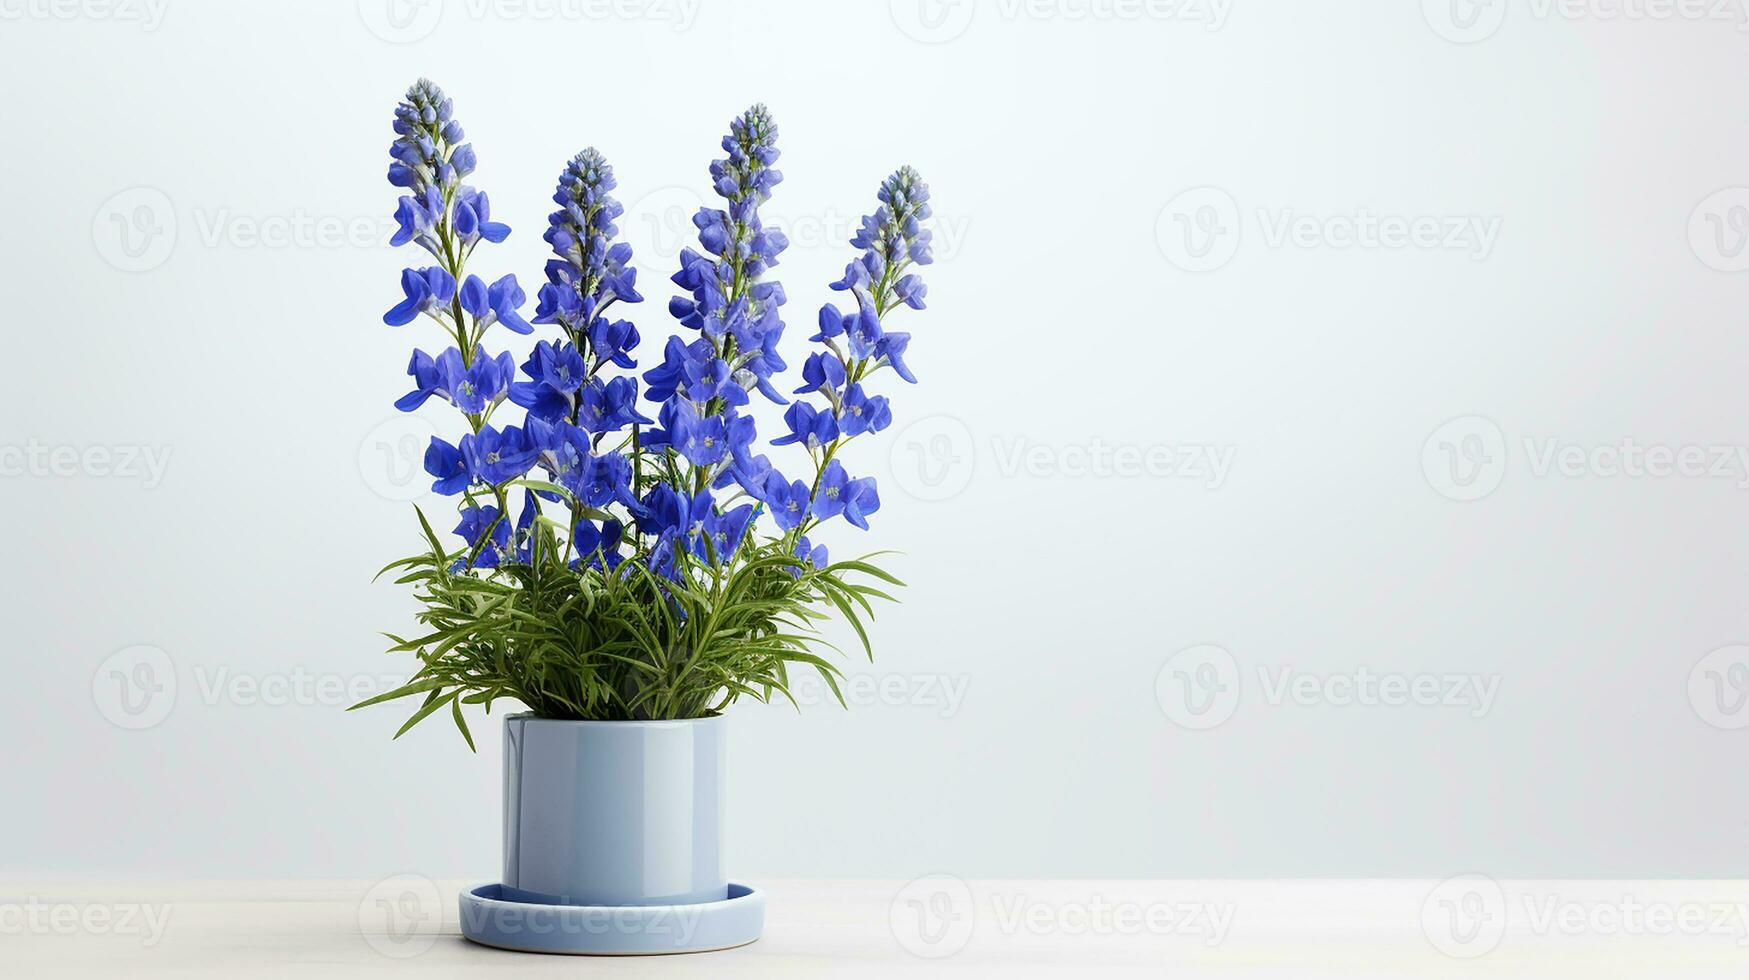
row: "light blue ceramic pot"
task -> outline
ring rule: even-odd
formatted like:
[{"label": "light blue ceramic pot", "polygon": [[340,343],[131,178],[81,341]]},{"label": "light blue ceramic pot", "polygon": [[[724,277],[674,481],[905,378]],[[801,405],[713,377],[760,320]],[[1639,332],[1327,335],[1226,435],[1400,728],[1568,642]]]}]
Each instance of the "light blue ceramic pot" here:
[{"label": "light blue ceramic pot", "polygon": [[524,713],[505,718],[503,897],[512,901],[585,906],[681,905],[725,900],[728,892],[722,849],[726,747],[722,717],[672,721],[575,721],[544,719]]}]

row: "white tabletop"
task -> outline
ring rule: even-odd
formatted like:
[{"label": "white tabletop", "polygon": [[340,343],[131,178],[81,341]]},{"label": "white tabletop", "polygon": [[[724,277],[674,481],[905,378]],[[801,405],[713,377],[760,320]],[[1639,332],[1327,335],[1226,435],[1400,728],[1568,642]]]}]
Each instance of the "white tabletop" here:
[{"label": "white tabletop", "polygon": [[1327,977],[1749,977],[1749,882],[1496,881],[1479,876],[1433,881],[972,881],[935,877],[908,882],[755,881],[769,896],[765,936],[749,946],[723,952],[655,957],[583,958],[508,953],[473,945],[459,937],[456,895],[463,883],[401,876],[374,882],[100,882],[11,878],[0,882],[0,975],[23,977],[537,977],[622,976],[732,978],[905,976],[1322,978]]}]

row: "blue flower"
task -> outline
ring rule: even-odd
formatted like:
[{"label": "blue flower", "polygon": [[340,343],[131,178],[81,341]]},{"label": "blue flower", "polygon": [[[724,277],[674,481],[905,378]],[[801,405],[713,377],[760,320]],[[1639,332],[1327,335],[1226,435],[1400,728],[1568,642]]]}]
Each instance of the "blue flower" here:
[{"label": "blue flower", "polygon": [[[546,471],[553,482],[571,491],[574,496],[580,493],[579,488],[586,474],[590,445],[587,434],[577,427],[566,422],[544,420],[531,414],[523,431],[525,447],[536,453],[536,463]],[[555,502],[564,501],[560,495],[551,492],[537,491],[541,498]]]},{"label": "blue flower", "polygon": [[886,396],[866,396],[861,384],[851,384],[844,394],[838,415],[839,428],[845,437],[853,437],[868,432],[877,432],[891,425],[892,417]]},{"label": "blue flower", "polygon": [[722,415],[700,416],[689,403],[679,402],[670,421],[667,438],[669,444],[695,466],[708,466],[722,461],[729,452],[729,446],[725,421]]},{"label": "blue flower", "polygon": [[435,267],[428,267],[420,269],[405,269],[402,274],[401,285],[406,298],[383,315],[383,321],[390,326],[401,326],[410,322],[420,313],[434,314],[440,305],[449,303],[455,293],[457,283],[445,270]]},{"label": "blue flower", "polygon": [[[692,295],[670,299],[669,310],[685,327],[700,330],[710,342],[711,358],[745,354],[726,372],[712,367],[707,375],[715,390],[710,396],[732,406],[745,403],[725,390],[727,382],[743,390],[755,388],[776,404],[785,401],[769,379],[787,367],[774,349],[783,329],[779,308],[787,301],[780,283],[760,279],[789,243],[780,231],[763,227],[757,210],[783,176],[772,165],[777,159],[776,128],[764,106],[758,104],[734,120],[722,145],[728,156],[711,164],[712,187],[727,203],[724,209],[702,208],[692,218],[705,254],[683,248],[678,270],[670,279]],[[662,399],[670,397],[666,369],[658,380],[645,377]],[[706,401],[696,392],[687,393],[694,401]],[[707,359],[696,358],[702,368]],[[686,380],[698,382],[697,374]]]},{"label": "blue flower", "polygon": [[692,540],[692,551],[699,559],[717,564],[725,564],[731,561],[738,550],[755,515],[755,507],[750,504],[743,504],[723,514],[711,513],[705,516],[693,533]]},{"label": "blue flower", "polygon": [[447,496],[459,493],[471,483],[473,478],[460,451],[437,437],[433,436],[422,461],[426,472],[436,478],[432,488],[434,492]]},{"label": "blue flower", "polygon": [[513,332],[525,335],[532,332],[533,328],[517,311],[526,298],[514,275],[505,275],[488,287],[479,277],[469,275],[463,283],[459,295],[460,306],[475,319],[476,331],[481,331],[498,321]]},{"label": "blue flower", "polygon": [[846,372],[843,364],[836,355],[829,352],[818,352],[809,356],[803,367],[804,384],[794,390],[796,394],[808,393],[824,390],[834,394],[846,381]]},{"label": "blue flower", "polygon": [[927,293],[927,287],[916,274],[908,274],[898,279],[893,288],[895,295],[909,307],[916,310],[921,310],[925,308],[924,299]]},{"label": "blue flower", "polygon": [[481,239],[494,243],[500,243],[508,237],[510,230],[508,225],[490,220],[490,204],[487,194],[465,186],[458,191],[454,210],[454,227],[464,245],[470,245]]},{"label": "blue flower", "polygon": [[[805,535],[800,537],[792,554],[797,558],[812,565],[817,569],[822,569],[826,567],[828,562],[828,549],[824,544],[817,546],[812,546]],[[792,575],[799,576],[800,570],[791,569]]]},{"label": "blue flower", "polygon": [[901,378],[910,383],[917,384],[917,379],[904,362],[903,357],[911,335],[905,332],[892,332],[884,335],[876,345],[874,353],[883,363],[890,365]]},{"label": "blue flower", "polygon": [[880,504],[874,477],[865,477],[851,481],[845,489],[843,496],[843,512],[845,519],[853,525],[864,530],[868,529],[867,516],[879,510]]},{"label": "blue flower", "polygon": [[539,455],[538,449],[528,445],[522,430],[510,425],[500,431],[487,424],[477,433],[463,436],[460,449],[474,475],[488,484],[498,485],[525,475]]},{"label": "blue flower", "polygon": [[579,497],[586,506],[601,508],[612,502],[617,502],[634,509],[638,503],[632,493],[632,471],[630,462],[620,452],[610,452],[599,456],[591,456],[586,459],[581,478],[576,488]]},{"label": "blue flower", "polygon": [[573,567],[587,567],[611,570],[618,567],[625,559],[618,551],[624,529],[618,520],[605,520],[598,529],[594,522],[586,519],[578,523],[573,534],[573,543],[580,557],[572,562]]},{"label": "blue flower", "polygon": [[650,424],[651,420],[636,411],[637,385],[633,379],[622,377],[604,383],[598,380],[591,381],[583,390],[577,416],[579,424],[590,432],[597,433],[616,431],[632,424]]},{"label": "blue flower", "polygon": [[858,231],[850,243],[890,265],[910,264],[927,265],[933,261],[931,250],[931,233],[921,227],[921,222],[931,216],[928,186],[912,167],[904,166],[885,179],[877,195],[882,204],[873,215],[864,216]]},{"label": "blue flower", "polygon": [[390,244],[397,247],[414,241],[441,260],[442,256],[437,230],[445,214],[445,207],[441,192],[434,187],[427,187],[421,197],[403,196],[398,199],[397,208],[394,216],[398,226],[396,233],[391,237]]},{"label": "blue flower", "polygon": [[822,411],[807,403],[798,401],[790,406],[784,417],[790,432],[771,441],[773,446],[802,443],[810,448],[817,449],[833,441],[839,434],[837,422],[830,410]]},{"label": "blue flower", "polygon": [[462,127],[453,118],[453,104],[440,88],[426,79],[421,79],[408,89],[405,100],[396,107],[394,127],[396,138],[389,151],[395,162],[389,167],[388,178],[391,184],[409,189],[416,196],[423,197],[425,190],[434,186],[441,188],[454,186],[460,175],[457,171],[457,163],[469,171],[473,168],[473,151],[467,146],[457,146],[464,137]]},{"label": "blue flower", "polygon": [[708,361],[687,360],[681,368],[686,381],[686,398],[701,404],[720,398],[727,406],[743,406],[749,401],[745,390],[735,379],[727,361],[721,358],[714,358]]},{"label": "blue flower", "polygon": [[[755,500],[764,500],[767,486],[775,472],[768,458],[764,455],[752,456],[743,451],[737,452],[732,448],[731,464],[724,467],[713,482],[713,488],[720,489],[735,485]],[[731,434],[732,445],[735,437]]]},{"label": "blue flower", "polygon": [[569,418],[575,406],[574,396],[585,379],[584,360],[574,345],[540,341],[536,345],[521,370],[532,380],[509,384],[509,397],[512,402],[528,410],[529,417],[550,423]]},{"label": "blue flower", "polygon": [[673,397],[679,386],[685,382],[688,366],[706,363],[715,357],[714,348],[706,341],[700,340],[688,345],[677,336],[670,336],[664,349],[663,363],[646,371],[643,375],[645,386],[645,397],[650,401],[664,402]]},{"label": "blue flower", "polygon": [[629,352],[636,348],[640,341],[639,333],[631,322],[622,320],[609,322],[605,317],[598,317],[588,330],[588,338],[591,349],[597,360],[612,363],[622,368],[631,369],[636,367],[636,361],[629,356]]},{"label": "blue flower", "polygon": [[820,342],[841,336],[845,333],[844,317],[834,304],[829,303],[822,306],[818,315],[818,331],[810,340],[814,342]]},{"label": "blue flower", "polygon": [[783,530],[788,531],[797,527],[810,515],[810,490],[806,483],[798,480],[786,483],[781,475],[773,472],[768,479],[764,493],[764,499],[775,522]]},{"label": "blue flower", "polygon": [[[500,519],[501,511],[495,506],[488,505],[484,507],[470,507],[463,511],[461,521],[453,531],[464,538],[470,549],[478,548],[478,553],[472,566],[478,568],[496,568],[510,559],[511,526],[507,521]],[[458,561],[454,568],[459,569],[464,566],[464,562]],[[483,545],[480,539],[487,536],[487,540]]]},{"label": "blue flower", "polygon": [[658,536],[669,530],[687,534],[715,508],[714,500],[707,490],[693,495],[684,494],[666,483],[659,483],[646,494],[635,514],[640,533]]},{"label": "blue flower", "polygon": [[846,331],[850,356],[854,360],[859,361],[867,359],[873,355],[878,344],[884,335],[879,316],[872,305],[865,300],[857,315],[845,318],[844,327]]},{"label": "blue flower", "polygon": [[435,358],[418,349],[414,351],[406,372],[414,378],[415,389],[395,402],[395,408],[405,412],[414,411],[425,403],[433,394],[454,402],[449,389],[450,379],[464,374],[460,352],[452,347],[442,352]]},{"label": "blue flower", "polygon": [[629,243],[611,243],[618,230],[613,221],[623,213],[623,207],[610,195],[616,184],[611,166],[593,146],[576,155],[559,176],[553,200],[560,207],[549,216],[549,227],[543,236],[557,257],[545,266],[549,283],[540,292],[537,322],[557,322],[573,333],[589,333],[597,314],[615,301],[640,302],[642,297],[635,288],[636,272],[629,264],[633,253]]},{"label": "blue flower", "polygon": [[834,459],[827,463],[820,475],[817,489],[811,502],[812,514],[817,520],[825,521],[844,512],[846,498],[851,481],[847,472],[838,460]]},{"label": "blue flower", "polygon": [[465,414],[478,415],[499,401],[506,393],[514,373],[514,361],[506,351],[494,358],[487,357],[483,350],[476,349],[472,364],[463,370],[459,358],[447,362],[449,373],[445,381],[451,400]]}]

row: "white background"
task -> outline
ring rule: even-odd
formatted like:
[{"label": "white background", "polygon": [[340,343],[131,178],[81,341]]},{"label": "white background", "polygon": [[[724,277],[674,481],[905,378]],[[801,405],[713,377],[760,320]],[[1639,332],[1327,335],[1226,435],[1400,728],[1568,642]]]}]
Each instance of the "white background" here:
[{"label": "white background", "polygon": [[[419,545],[410,505],[425,428],[393,412],[409,347],[437,337],[381,326],[409,253],[384,245],[396,192],[383,181],[394,101],[421,74],[446,87],[482,161],[475,179],[516,233],[475,258],[480,271],[538,281],[551,183],[568,156],[593,143],[614,163],[648,302],[637,312],[647,362],[669,331],[664,277],[729,118],[762,99],[780,122],[785,180],[767,211],[795,244],[783,258],[793,362],[881,177],[908,161],[930,180],[938,214],[929,311],[908,316],[918,387],[893,391],[896,426],[849,462],[884,479],[873,532],[834,537],[839,553],[890,546],[911,588],[877,623],[878,661],[848,663],[867,704],[733,708],[731,873],[759,876],[1705,876],[1742,875],[1749,652],[1746,618],[1744,372],[1749,160],[1741,9],[1512,4],[928,0],[841,4],[695,0],[609,4],[89,2],[0,0],[6,191],[0,251],[9,325],[0,431],[4,523],[1,871],[212,876],[493,876],[498,858],[498,732],[480,719],[477,756],[439,719],[392,743],[402,709],[343,714],[345,687],[409,672],[376,633],[411,628],[412,601],[371,573]],[[1438,687],[1433,703],[1339,703],[1360,671]],[[1158,446],[1231,460],[1222,479],[1134,467]],[[1463,229],[1457,241],[1354,241],[1357,223]],[[1649,462],[1721,457],[1726,471],[1650,474],[1631,462]],[[90,449],[169,454],[160,474]],[[1580,447],[1577,464],[1542,466],[1549,446]],[[1288,667],[1315,689],[1277,690]]]}]

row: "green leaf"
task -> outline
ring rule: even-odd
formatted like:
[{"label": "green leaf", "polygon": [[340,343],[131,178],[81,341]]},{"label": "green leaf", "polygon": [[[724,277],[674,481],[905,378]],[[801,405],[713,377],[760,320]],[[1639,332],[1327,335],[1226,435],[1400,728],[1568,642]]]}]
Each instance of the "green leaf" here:
[{"label": "green leaf", "polygon": [[364,700],[350,706],[345,710],[349,711],[386,702],[419,693],[432,691],[444,686],[444,681],[433,678],[424,680],[416,680],[393,690]]}]

